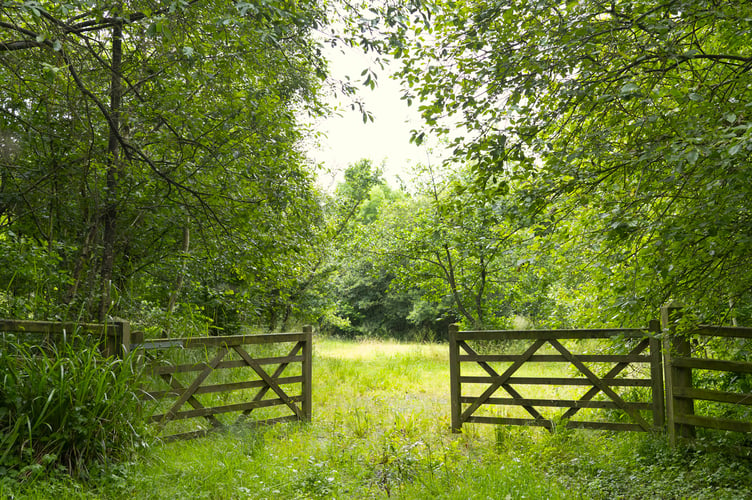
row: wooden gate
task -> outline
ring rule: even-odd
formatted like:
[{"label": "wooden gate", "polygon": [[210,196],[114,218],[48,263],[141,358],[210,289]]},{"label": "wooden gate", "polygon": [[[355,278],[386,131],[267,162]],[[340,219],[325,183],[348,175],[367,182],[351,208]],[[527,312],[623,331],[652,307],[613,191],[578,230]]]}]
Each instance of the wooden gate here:
[{"label": "wooden gate", "polygon": [[[255,424],[267,424],[292,420],[309,421],[311,417],[312,401],[311,385],[312,377],[312,328],[305,327],[303,333],[278,333],[274,334],[153,340],[133,345],[132,349],[140,349],[149,362],[146,372],[154,385],[142,389],[144,401],[154,401],[155,411],[150,420],[160,425],[165,440],[193,438],[230,425],[248,421],[253,411],[258,418],[250,420]],[[251,346],[262,352],[254,355],[250,354]],[[282,354],[273,351],[283,349]]]},{"label": "wooden gate", "polygon": [[[569,428],[582,428],[639,431],[661,430],[664,420],[663,384],[660,340],[652,334],[661,328],[656,320],[648,329],[537,330],[525,331],[459,331],[455,324],[449,330],[451,402],[451,424],[454,431],[459,431],[464,423],[482,423],[516,425],[541,426],[553,431],[559,422]],[[619,337],[621,345],[631,345],[627,353],[611,354],[576,353],[565,346],[566,341],[586,341],[596,339],[611,339]],[[575,399],[562,399],[554,397],[525,397],[521,386],[581,386],[585,390]],[[577,377],[531,376],[519,373],[525,367],[542,367],[548,363],[566,363],[577,372]],[[525,346],[524,352],[516,354],[480,354],[472,346],[480,342],[495,343],[515,341]],[[483,410],[509,406],[523,408],[526,418],[479,414]],[[617,421],[605,417],[594,420],[574,420],[583,409],[602,414],[606,411],[618,417]],[[547,414],[540,408],[566,408],[562,414],[553,416]],[[493,397],[501,389],[508,397]],[[625,388],[633,393],[627,398],[624,394]],[[494,364],[504,364],[504,368],[495,368]],[[646,417],[645,413],[652,413],[652,418]],[[481,391],[471,389],[480,386]],[[481,374],[464,373],[474,371]]]}]

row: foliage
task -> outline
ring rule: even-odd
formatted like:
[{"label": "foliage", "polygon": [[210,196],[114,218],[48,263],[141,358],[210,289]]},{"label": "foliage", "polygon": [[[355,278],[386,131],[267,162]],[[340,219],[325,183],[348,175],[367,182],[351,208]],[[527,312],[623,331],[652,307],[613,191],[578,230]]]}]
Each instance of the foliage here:
[{"label": "foliage", "polygon": [[511,220],[510,215],[514,208],[508,199],[493,197],[473,189],[465,172],[443,172],[424,166],[422,182],[416,182],[416,193],[383,207],[379,218],[365,229],[362,239],[382,261],[388,261],[396,277],[392,289],[419,290],[422,304],[432,304],[439,310],[449,307],[452,314],[445,314],[461,320],[470,328],[508,326],[516,315],[524,315],[535,321],[544,321],[548,304],[547,289],[556,276],[553,272],[539,273],[537,267],[529,265],[537,259],[530,257],[533,232],[525,226]]},{"label": "foliage", "polygon": [[404,59],[403,79],[411,88],[406,98],[419,101],[427,128],[415,135],[419,142],[425,133],[452,134],[453,158],[473,164],[480,192],[502,193],[511,185],[519,207],[556,230],[559,244],[577,245],[578,260],[572,264],[583,268],[598,286],[592,301],[605,303],[601,318],[618,317],[637,323],[671,297],[691,303],[705,321],[725,319],[730,307],[747,316],[750,287],[749,189],[750,139],[750,3],[742,1],[717,2],[705,0],[604,2],[589,0],[573,2],[516,0],[508,2],[449,0],[425,3],[422,17],[392,18],[394,54]]},{"label": "foliage", "polygon": [[[270,301],[296,262],[296,252],[305,242],[319,210],[300,143],[306,132],[298,117],[323,110],[317,94],[327,66],[310,34],[326,17],[325,6],[315,2],[266,2],[262,4],[202,2],[163,3],[146,1],[119,3],[73,1],[62,4],[54,2],[10,3],[0,7],[0,74],[0,134],[3,146],[0,198],[0,227],[49,251],[48,265],[67,278],[63,286],[44,290],[46,302],[59,304],[53,315],[102,319],[145,300],[158,303],[170,314],[178,300],[200,305],[219,329],[231,329],[252,318]],[[28,295],[21,282],[7,281],[7,293],[14,296]],[[37,318],[50,316],[42,307],[29,313]]]},{"label": "foliage", "polygon": [[138,373],[132,357],[121,360],[102,357],[97,346],[74,336],[54,345],[31,345],[20,339],[4,338],[0,352],[0,374],[3,390],[0,394],[0,468],[4,474],[24,480],[42,477],[63,471],[78,476],[86,476],[91,469],[126,458],[134,450],[145,445],[146,432],[136,391]]}]

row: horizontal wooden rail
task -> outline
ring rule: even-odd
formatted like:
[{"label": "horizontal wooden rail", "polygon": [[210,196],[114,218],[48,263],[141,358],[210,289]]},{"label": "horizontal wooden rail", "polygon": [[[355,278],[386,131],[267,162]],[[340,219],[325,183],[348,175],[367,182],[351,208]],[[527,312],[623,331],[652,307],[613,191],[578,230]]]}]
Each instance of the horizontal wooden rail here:
[{"label": "horizontal wooden rail", "polygon": [[162,349],[171,347],[192,348],[207,346],[217,347],[222,346],[230,347],[239,345],[260,344],[273,344],[305,341],[306,337],[305,333],[275,333],[271,334],[228,336],[196,337],[174,339],[170,338],[152,339],[131,346],[134,348],[141,348],[147,350]]},{"label": "horizontal wooden rail", "polygon": [[492,340],[496,341],[517,340],[572,340],[595,339],[605,339],[617,337],[628,339],[640,339],[651,335],[647,329],[620,329],[615,329],[549,330],[535,330],[513,331],[497,330],[479,331],[475,330],[461,331],[457,332],[456,337],[456,341],[469,340]]},{"label": "horizontal wooden rail", "polygon": [[[263,387],[267,385],[265,381],[261,380],[248,381],[204,386],[200,386],[193,394],[196,395],[223,392],[231,392],[241,390]],[[150,391],[141,389],[139,396],[143,399],[159,399],[170,396],[178,396],[183,392],[175,389],[160,391]],[[289,377],[275,378],[273,380],[279,385],[285,385],[301,383],[303,380],[303,376],[293,376]]]},{"label": "horizontal wooden rail", "polygon": [[[592,384],[587,378],[534,377],[509,377],[507,380],[509,384],[528,385],[558,385],[581,386],[591,386]],[[603,378],[603,382],[609,386],[624,387],[651,387],[651,379],[632,379],[612,378],[614,379]],[[501,377],[481,376],[461,376],[458,380],[462,383],[485,384],[497,382],[502,379]]]},{"label": "horizontal wooden rail", "polygon": [[[554,430],[554,424],[550,420],[542,419],[532,419],[497,417],[476,417],[474,416],[467,419],[467,423],[475,423],[501,425],[530,426],[537,427],[543,427],[549,430]],[[642,432],[643,430],[641,426],[637,424],[614,422],[567,421],[564,426],[571,429],[583,429],[598,430],[621,431]]]},{"label": "horizontal wooden rail", "polygon": [[752,373],[752,363],[747,362],[718,360],[701,358],[682,357],[678,356],[672,358],[672,365],[675,367],[709,370],[714,371],[726,371],[742,373]]},{"label": "horizontal wooden rail", "polygon": [[[577,358],[581,361],[585,362],[606,363],[651,363],[651,357],[644,355],[613,355],[604,354],[600,355],[578,355]],[[521,357],[518,355],[504,355],[500,354],[492,355],[474,355],[463,354],[459,355],[459,362],[512,362],[516,361]],[[570,362],[567,358],[562,355],[550,354],[552,355],[533,355],[528,358],[526,362]]]},{"label": "horizontal wooden rail", "polygon": [[151,422],[160,422],[167,418],[173,420],[177,420],[200,417],[204,417],[227,413],[250,410],[267,407],[287,405],[290,402],[297,403],[303,401],[303,395],[289,396],[286,401],[280,398],[261,400],[220,406],[201,408],[197,408],[192,410],[178,411],[171,414],[166,413],[152,416]]},{"label": "horizontal wooden rail", "polygon": [[712,336],[716,337],[737,338],[741,338],[752,339],[752,328],[746,327],[714,326],[708,325],[700,325],[700,326],[690,331],[690,335]]},{"label": "horizontal wooden rail", "polygon": [[680,398],[695,399],[733,404],[736,405],[752,405],[752,394],[748,393],[737,393],[722,391],[685,387],[676,387],[673,392],[674,397]]},{"label": "horizontal wooden rail", "polygon": [[718,417],[711,417],[696,415],[677,414],[675,417],[676,423],[696,427],[701,427],[719,430],[723,430],[746,433],[752,432],[752,422],[748,422]]},{"label": "horizontal wooden rail", "polygon": [[[618,405],[611,401],[573,400],[545,399],[515,398],[499,398],[491,397],[486,400],[484,404],[504,406],[526,406],[542,406],[547,407],[570,408],[619,409]],[[652,410],[652,403],[642,402],[626,402],[627,407],[637,410]],[[460,398],[461,403],[473,404],[478,398],[474,397],[464,396]]]},{"label": "horizontal wooden rail", "polygon": [[[202,371],[209,366],[204,362],[199,363],[178,365],[156,366],[150,371],[157,375],[195,372]],[[303,355],[288,356],[263,358],[257,360],[258,364],[263,365],[282,363],[302,362],[305,359]],[[216,369],[238,368],[247,366],[246,362],[242,360],[232,360],[219,362],[215,368]]]},{"label": "horizontal wooden rail", "polygon": [[101,324],[89,323],[63,322],[41,321],[14,320],[0,319],[0,332],[10,332],[29,333],[53,335],[59,335],[72,334],[77,332],[95,335],[117,335],[119,331],[119,326],[114,323]]}]

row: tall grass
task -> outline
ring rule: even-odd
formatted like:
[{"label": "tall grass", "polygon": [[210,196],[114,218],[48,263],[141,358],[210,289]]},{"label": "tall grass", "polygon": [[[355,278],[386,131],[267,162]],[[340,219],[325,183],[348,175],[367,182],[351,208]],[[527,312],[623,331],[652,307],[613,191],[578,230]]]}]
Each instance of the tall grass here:
[{"label": "tall grass", "polygon": [[565,430],[552,435],[542,429],[468,425],[460,435],[450,433],[447,350],[446,345],[375,342],[360,343],[317,338],[314,349],[314,422],[254,428],[245,426],[197,440],[152,446],[146,453],[86,483],[62,481],[36,481],[0,489],[0,497],[40,498],[38,491],[56,491],[56,496],[76,498],[307,499],[438,499],[703,498],[724,499],[752,497],[752,463],[746,458],[694,446],[671,451],[660,437]]},{"label": "tall grass", "polygon": [[102,357],[97,346],[68,339],[53,345],[32,345],[12,340],[4,341],[0,350],[0,377],[3,389],[0,393],[0,472],[22,478],[61,470],[74,475],[87,474],[90,466],[122,458],[126,452],[143,443],[144,426],[139,411],[140,406],[134,392],[136,372],[129,358],[124,361]]}]

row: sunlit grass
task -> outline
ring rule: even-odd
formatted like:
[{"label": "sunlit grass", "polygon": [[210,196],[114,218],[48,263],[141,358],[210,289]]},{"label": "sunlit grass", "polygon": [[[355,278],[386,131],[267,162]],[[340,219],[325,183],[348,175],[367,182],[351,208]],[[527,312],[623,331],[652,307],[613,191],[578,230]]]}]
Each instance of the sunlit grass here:
[{"label": "sunlit grass", "polygon": [[351,342],[316,337],[314,348],[313,422],[253,428],[244,426],[192,441],[157,444],[131,463],[105,470],[85,484],[62,480],[37,481],[19,487],[0,482],[0,497],[41,498],[39,490],[61,498],[205,499],[382,499],[443,499],[672,498],[743,498],[751,481],[744,478],[752,468],[736,462],[724,469],[708,458],[702,469],[691,469],[683,454],[670,452],[662,439],[642,435],[599,432],[563,431],[552,435],[543,429],[466,425],[461,434],[450,433],[448,348],[446,344],[410,344],[391,342]]}]

